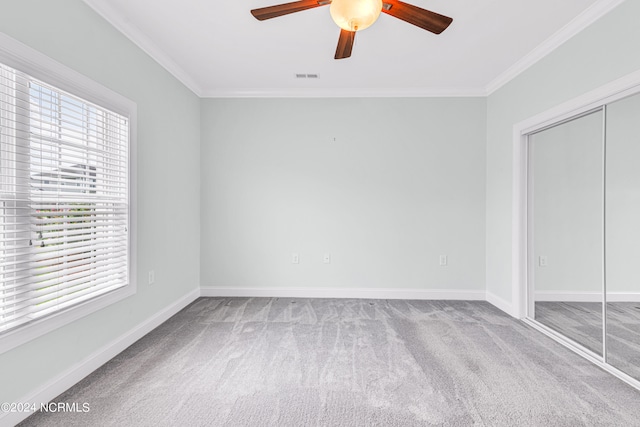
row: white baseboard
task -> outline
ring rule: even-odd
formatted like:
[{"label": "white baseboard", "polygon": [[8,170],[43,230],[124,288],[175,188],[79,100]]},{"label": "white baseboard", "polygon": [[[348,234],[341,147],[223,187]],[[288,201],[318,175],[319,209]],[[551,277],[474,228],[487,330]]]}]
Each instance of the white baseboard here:
[{"label": "white baseboard", "polygon": [[607,302],[640,302],[640,292],[607,292]]},{"label": "white baseboard", "polygon": [[[113,341],[107,344],[84,359],[58,375],[28,395],[16,401],[18,402],[35,404],[37,408],[47,403],[74,385],[148,333],[177,313],[200,296],[200,290],[196,289],[173,303]],[[26,412],[0,413],[0,426],[13,426],[27,418],[32,413]]]},{"label": "white baseboard", "polygon": [[[535,294],[536,301],[545,302],[602,302],[602,292],[583,292],[547,291],[537,291]],[[636,292],[607,292],[607,302],[640,302],[640,293]]]},{"label": "white baseboard", "polygon": [[515,317],[513,311],[513,304],[510,302],[488,291],[486,293],[486,301],[490,303],[502,311],[510,315]]},{"label": "white baseboard", "polygon": [[396,299],[419,300],[485,300],[485,290],[448,290],[426,289],[414,289],[406,288],[402,289],[384,288],[323,288],[311,287],[307,288],[293,287],[276,287],[260,288],[238,287],[201,287],[201,296],[206,297],[272,297],[295,298],[346,298],[369,299]]}]

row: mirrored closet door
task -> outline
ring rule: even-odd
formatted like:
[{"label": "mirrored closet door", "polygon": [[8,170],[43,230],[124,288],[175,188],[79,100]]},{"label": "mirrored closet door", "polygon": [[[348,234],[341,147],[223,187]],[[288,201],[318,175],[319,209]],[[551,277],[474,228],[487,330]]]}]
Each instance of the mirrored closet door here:
[{"label": "mirrored closet door", "polygon": [[530,182],[530,241],[533,258],[530,262],[531,283],[533,283],[533,317],[539,322],[580,344],[598,355],[602,355],[603,345],[603,179],[603,110],[596,111],[538,132],[529,136]]},{"label": "mirrored closet door", "polygon": [[607,362],[613,366],[633,377],[640,380],[640,173],[640,94],[611,103],[607,106],[606,143],[606,215],[606,340]]},{"label": "mirrored closet door", "polygon": [[527,135],[528,151],[528,317],[565,342],[613,368],[614,373],[640,380],[640,93],[596,108],[537,130]]}]

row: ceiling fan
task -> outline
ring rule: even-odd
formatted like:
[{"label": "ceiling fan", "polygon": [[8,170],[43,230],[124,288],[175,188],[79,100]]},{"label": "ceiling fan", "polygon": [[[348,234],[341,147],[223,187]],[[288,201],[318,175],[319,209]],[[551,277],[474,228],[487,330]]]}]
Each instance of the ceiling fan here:
[{"label": "ceiling fan", "polygon": [[310,9],[322,6],[330,5],[330,13],[333,19],[341,29],[334,59],[350,58],[356,32],[365,29],[375,22],[382,12],[424,29],[438,35],[447,28],[453,20],[452,18],[396,0],[302,0],[251,10],[251,14],[260,21]]}]

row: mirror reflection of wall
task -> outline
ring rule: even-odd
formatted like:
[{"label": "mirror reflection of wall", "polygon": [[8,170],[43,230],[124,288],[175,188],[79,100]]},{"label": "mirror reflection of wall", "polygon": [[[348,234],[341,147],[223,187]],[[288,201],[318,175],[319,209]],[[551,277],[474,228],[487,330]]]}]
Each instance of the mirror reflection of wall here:
[{"label": "mirror reflection of wall", "polygon": [[599,110],[529,136],[530,164],[530,199],[532,206],[530,222],[530,236],[532,243],[530,254],[530,272],[532,276],[535,320],[559,332],[597,354],[602,355],[603,320],[602,316],[603,280],[603,111]]},{"label": "mirror reflection of wall", "polygon": [[606,147],[606,239],[607,335],[607,362],[636,379],[640,379],[640,94],[607,105]]}]

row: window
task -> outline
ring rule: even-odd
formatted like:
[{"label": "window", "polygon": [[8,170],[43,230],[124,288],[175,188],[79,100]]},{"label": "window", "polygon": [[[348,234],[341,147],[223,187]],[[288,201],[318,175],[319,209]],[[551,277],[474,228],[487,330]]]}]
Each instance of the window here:
[{"label": "window", "polygon": [[83,307],[101,297],[131,289],[131,259],[130,152],[130,117],[59,88],[16,68],[0,63],[0,339],[7,334],[13,334],[35,323],[49,323],[50,318]]}]

